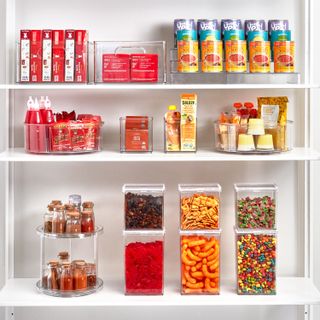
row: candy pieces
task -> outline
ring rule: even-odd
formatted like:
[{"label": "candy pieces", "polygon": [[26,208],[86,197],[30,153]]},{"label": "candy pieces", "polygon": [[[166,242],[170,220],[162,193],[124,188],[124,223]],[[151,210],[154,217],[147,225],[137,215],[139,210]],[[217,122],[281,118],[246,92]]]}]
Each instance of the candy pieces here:
[{"label": "candy pieces", "polygon": [[201,194],[194,194],[193,196],[181,198],[181,230],[196,230],[215,229],[219,229],[219,198],[211,195]]},{"label": "candy pieces", "polygon": [[125,249],[125,278],[126,294],[163,294],[163,241],[155,241],[146,243],[138,242],[129,243]]},{"label": "candy pieces", "polygon": [[212,236],[204,237],[206,236],[197,236],[190,235],[186,236],[181,236],[181,294],[219,294],[220,278],[220,257],[219,253],[220,249],[219,238]]},{"label": "candy pieces", "polygon": [[237,219],[238,227],[241,228],[258,229],[256,228],[269,229],[275,229],[275,210],[276,206],[275,203],[275,199],[273,199],[269,196],[264,196],[262,197],[250,197],[242,198],[237,201]]},{"label": "candy pieces", "polygon": [[276,238],[275,234],[238,234],[237,237],[237,247],[238,277],[238,294],[255,294],[270,295],[276,293]]}]

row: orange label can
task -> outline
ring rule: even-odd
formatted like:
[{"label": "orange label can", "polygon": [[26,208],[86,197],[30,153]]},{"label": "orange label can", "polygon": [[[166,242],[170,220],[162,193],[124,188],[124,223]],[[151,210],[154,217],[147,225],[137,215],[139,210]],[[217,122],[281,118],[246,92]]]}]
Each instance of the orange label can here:
[{"label": "orange label can", "polygon": [[201,44],[201,60],[202,72],[222,72],[223,70],[223,50],[222,41],[218,40],[216,41],[208,40],[206,41],[202,41]]},{"label": "orange label can", "polygon": [[246,41],[242,40],[229,40],[225,42],[226,58],[225,57],[226,63],[226,71],[229,72],[239,72],[239,73],[248,71],[247,70],[247,48]]},{"label": "orange label can", "polygon": [[277,73],[291,73],[295,72],[295,42],[293,41],[276,41],[274,44],[274,72]]},{"label": "orange label can", "polygon": [[190,73],[199,71],[199,54],[198,41],[178,41],[177,45],[178,47],[178,72],[190,72]]},{"label": "orange label can", "polygon": [[250,72],[253,73],[266,73],[270,72],[270,65],[271,55],[270,42],[268,41],[252,41],[251,43],[250,41],[249,56]]}]

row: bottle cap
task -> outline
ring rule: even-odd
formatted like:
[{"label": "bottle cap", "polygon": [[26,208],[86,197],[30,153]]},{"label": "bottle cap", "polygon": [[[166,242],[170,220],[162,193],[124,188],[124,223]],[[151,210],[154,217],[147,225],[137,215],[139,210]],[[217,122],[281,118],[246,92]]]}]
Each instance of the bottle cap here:
[{"label": "bottle cap", "polygon": [[173,111],[177,110],[177,109],[176,105],[169,105],[168,108],[168,110]]},{"label": "bottle cap", "polygon": [[51,109],[51,102],[48,97],[47,95],[44,102],[45,108],[48,109],[46,110]]},{"label": "bottle cap", "polygon": [[35,110],[39,110],[39,103],[37,98],[35,98],[34,107]]},{"label": "bottle cap", "polygon": [[235,102],[233,105],[234,108],[239,109],[244,105],[240,102]]},{"label": "bottle cap", "polygon": [[251,109],[255,106],[254,105],[252,102],[245,102],[244,105],[246,108]]}]

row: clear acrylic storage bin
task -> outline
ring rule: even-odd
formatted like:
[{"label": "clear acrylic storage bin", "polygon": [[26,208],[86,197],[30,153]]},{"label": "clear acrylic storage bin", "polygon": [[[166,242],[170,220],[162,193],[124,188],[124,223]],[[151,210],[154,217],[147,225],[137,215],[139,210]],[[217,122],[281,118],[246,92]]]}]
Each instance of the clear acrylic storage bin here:
[{"label": "clear acrylic storage bin", "polygon": [[134,82],[157,83],[165,83],[165,78],[166,67],[165,62],[165,41],[140,41],[136,42],[126,41],[120,42],[100,41],[94,43],[94,63],[95,83],[112,82],[123,83]]},{"label": "clear acrylic storage bin", "polygon": [[41,268],[40,273],[40,279],[36,285],[39,291],[47,295],[58,297],[75,297],[87,295],[97,292],[103,287],[103,282],[98,276],[98,235],[103,232],[103,227],[96,227],[95,231],[91,233],[58,234],[48,233],[44,232],[43,226],[36,228],[41,240],[40,264]]},{"label": "clear acrylic storage bin", "polygon": [[125,247],[124,249],[125,261],[125,295],[162,295],[164,290],[164,239],[165,231],[123,231]]},{"label": "clear acrylic storage bin", "polygon": [[71,154],[96,152],[101,150],[102,138],[102,127],[103,123],[96,122],[84,123],[75,122],[64,123],[42,124],[24,124],[25,147],[25,151],[29,153],[42,154],[50,153],[55,154]]},{"label": "clear acrylic storage bin", "polygon": [[164,184],[147,184],[143,185],[137,184],[125,184],[122,189],[124,194],[124,212],[125,230],[131,230],[146,229],[153,230],[157,229],[160,230],[164,228],[164,194],[165,188]]},{"label": "clear acrylic storage bin", "polygon": [[245,230],[235,229],[236,239],[237,291],[239,295],[272,295],[276,294],[276,258],[277,236],[277,230],[256,230],[258,229]]},{"label": "clear acrylic storage bin", "polygon": [[220,200],[221,186],[218,184],[179,184],[180,202],[180,230],[210,230],[219,229],[220,225]]},{"label": "clear acrylic storage bin", "polygon": [[153,118],[146,116],[128,116],[120,118],[120,152],[153,152]]},{"label": "clear acrylic storage bin", "polygon": [[181,294],[220,294],[220,239],[221,233],[220,229],[215,231],[192,231],[180,231],[181,263]]},{"label": "clear acrylic storage bin", "polygon": [[276,205],[278,189],[277,185],[273,184],[259,184],[256,183],[252,184],[234,184],[235,196],[236,227],[243,229],[276,229]]}]

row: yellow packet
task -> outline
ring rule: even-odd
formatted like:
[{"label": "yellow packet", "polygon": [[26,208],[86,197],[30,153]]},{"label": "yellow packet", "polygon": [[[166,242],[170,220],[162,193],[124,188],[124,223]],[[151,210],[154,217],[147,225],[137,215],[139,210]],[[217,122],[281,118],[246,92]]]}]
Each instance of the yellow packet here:
[{"label": "yellow packet", "polygon": [[278,125],[278,124],[285,125],[287,120],[287,111],[288,97],[285,96],[281,97],[258,97],[258,117],[263,119],[266,127],[274,127]]}]

